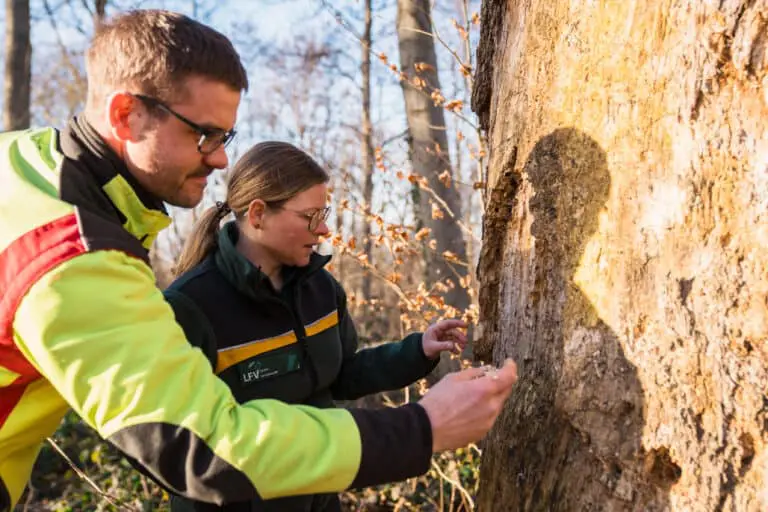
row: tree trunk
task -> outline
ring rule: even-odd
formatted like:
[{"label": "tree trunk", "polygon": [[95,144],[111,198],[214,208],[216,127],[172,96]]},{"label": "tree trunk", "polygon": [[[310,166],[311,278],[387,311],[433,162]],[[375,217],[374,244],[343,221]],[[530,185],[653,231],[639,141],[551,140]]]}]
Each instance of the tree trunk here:
[{"label": "tree trunk", "polygon": [[28,128],[30,124],[30,101],[31,63],[30,12],[29,0],[6,0],[6,30],[5,53],[6,57],[3,123],[6,130],[16,130]]},{"label": "tree trunk", "polygon": [[106,17],[106,10],[107,0],[94,0],[94,12],[93,16],[94,22],[94,27],[97,31],[101,25],[104,21]]},{"label": "tree trunk", "polygon": [[[371,222],[367,217],[371,210],[373,193],[374,151],[372,138],[371,105],[370,99],[371,93],[371,66],[372,0],[365,0],[364,25],[364,32],[361,40],[362,56],[361,68],[362,82],[362,132],[361,165],[364,176],[363,201],[366,212],[366,217],[363,221],[363,238],[364,252],[371,264],[373,256],[371,234]],[[362,278],[362,298],[367,301],[371,299],[371,283],[372,277],[370,272],[364,272]]]},{"label": "tree trunk", "polygon": [[[397,28],[401,69],[411,79],[402,82],[409,133],[409,148],[413,171],[426,178],[429,186],[438,196],[438,201],[425,191],[418,191],[415,196],[416,213],[421,224],[430,228],[437,243],[436,252],[427,257],[427,283],[432,284],[439,280],[451,281],[454,285],[445,296],[447,304],[462,311],[470,305],[467,291],[457,281],[467,273],[466,267],[452,264],[443,257],[444,251],[451,251],[462,263],[467,261],[464,237],[457,221],[461,220],[460,198],[454,185],[446,186],[439,176],[446,171],[452,183],[453,173],[450,160],[443,107],[435,105],[430,96],[431,91],[440,91],[437,61],[432,30],[429,0],[398,0]],[[444,212],[443,218],[433,218],[431,202]],[[424,91],[413,86],[413,78],[421,78],[426,84]],[[447,205],[453,216],[445,211],[441,201]]]},{"label": "tree trunk", "polygon": [[499,420],[484,444],[478,510],[768,511],[768,177],[768,4],[767,0],[574,2],[563,0],[485,0],[482,11],[482,32],[473,105],[489,135],[490,158],[483,248],[479,268],[483,338],[475,343],[476,356],[499,363],[507,356],[518,361],[520,380]]}]

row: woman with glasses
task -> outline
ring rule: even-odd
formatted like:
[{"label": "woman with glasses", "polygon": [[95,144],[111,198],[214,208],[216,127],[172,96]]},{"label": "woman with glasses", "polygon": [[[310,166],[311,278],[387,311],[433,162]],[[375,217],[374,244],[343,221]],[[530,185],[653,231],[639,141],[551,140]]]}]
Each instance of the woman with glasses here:
[{"label": "woman with glasses", "polygon": [[[432,325],[423,333],[413,333],[402,340],[359,351],[356,331],[346,305],[346,295],[340,284],[324,268],[330,259],[313,251],[322,237],[328,234],[327,173],[310,156],[288,143],[266,142],[255,145],[234,166],[227,185],[226,199],[204,213],[186,243],[176,269],[177,280],[164,292],[189,340],[206,354],[215,371],[240,403],[263,397],[331,409],[335,400],[349,400],[377,392],[402,388],[424,377],[434,368],[443,350],[460,351],[466,343],[461,320],[443,320]],[[337,495],[306,495],[220,507],[173,497],[171,510],[284,511],[341,511]],[[294,425],[275,424],[268,428],[292,430],[298,442],[306,433],[295,429]],[[235,219],[219,227],[224,217],[231,212]],[[300,475],[284,474],[285,482]],[[270,459],[259,462],[269,467]]]}]

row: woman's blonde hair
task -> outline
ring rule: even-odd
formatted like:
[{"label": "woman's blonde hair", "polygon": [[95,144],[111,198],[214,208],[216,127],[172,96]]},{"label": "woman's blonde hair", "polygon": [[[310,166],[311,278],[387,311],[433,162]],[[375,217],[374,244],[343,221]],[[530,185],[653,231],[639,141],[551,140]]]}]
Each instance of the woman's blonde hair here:
[{"label": "woman's blonde hair", "polygon": [[231,211],[238,220],[246,213],[252,201],[260,199],[271,207],[278,208],[296,195],[316,185],[329,182],[328,173],[304,151],[288,143],[273,141],[267,141],[255,145],[237,161],[233,167],[227,183],[226,201],[211,207],[205,211],[194,227],[183,248],[174,271],[175,276],[181,275],[200,263],[214,250],[217,244],[219,227],[223,218]]}]

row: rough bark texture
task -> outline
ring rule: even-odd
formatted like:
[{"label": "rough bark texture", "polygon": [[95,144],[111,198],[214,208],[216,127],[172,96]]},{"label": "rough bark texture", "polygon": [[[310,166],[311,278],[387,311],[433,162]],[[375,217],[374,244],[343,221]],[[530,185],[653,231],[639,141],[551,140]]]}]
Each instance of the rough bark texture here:
[{"label": "rough bark texture", "polygon": [[3,123],[6,130],[15,130],[28,128],[30,124],[31,43],[30,38],[30,11],[29,0],[6,0],[6,19],[5,52],[6,56]]},{"label": "rough bark texture", "polygon": [[489,197],[480,265],[482,338],[475,343],[477,357],[498,362],[510,356],[518,362],[521,380],[484,445],[478,510],[768,511],[768,183],[768,0],[723,0],[719,2],[668,0],[605,2],[552,0],[484,1],[474,106],[488,132],[490,150]]},{"label": "rough bark texture", "polygon": [[432,235],[438,243],[436,253],[427,256],[427,279],[430,284],[438,280],[451,280],[455,285],[445,296],[446,303],[462,311],[469,306],[469,298],[465,289],[459,286],[458,278],[466,275],[465,267],[448,263],[441,255],[446,251],[450,251],[462,261],[466,261],[466,244],[457,220],[462,220],[459,194],[453,186],[446,187],[439,177],[446,170],[452,175],[443,107],[435,105],[430,96],[431,91],[440,89],[431,20],[430,0],[398,0],[397,28],[401,69],[411,78],[419,77],[427,84],[426,91],[417,89],[403,80],[403,89],[409,133],[409,150],[414,171],[427,179],[429,186],[451,210],[453,217],[447,212],[442,219],[432,218],[430,201],[441,204],[424,191],[419,192],[415,201],[421,222],[432,230]]}]

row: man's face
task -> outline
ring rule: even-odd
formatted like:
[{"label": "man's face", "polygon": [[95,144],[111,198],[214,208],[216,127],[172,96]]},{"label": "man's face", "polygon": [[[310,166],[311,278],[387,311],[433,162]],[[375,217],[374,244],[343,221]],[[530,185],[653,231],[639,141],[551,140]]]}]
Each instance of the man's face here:
[{"label": "man's face", "polygon": [[[167,111],[163,116],[158,116],[158,106],[150,110],[148,105],[137,105],[137,112],[143,112],[144,119],[137,121],[141,135],[134,141],[126,143],[124,154],[125,161],[132,173],[146,189],[160,199],[174,206],[195,207],[202,199],[208,176],[215,170],[226,168],[228,161],[223,145],[208,154],[201,154],[198,150],[198,143],[202,134]],[[166,102],[167,106],[185,118],[204,128],[227,131],[233,129],[241,92],[232,90],[228,85],[200,77],[190,77],[185,84],[186,94],[178,94],[178,102]]]}]

